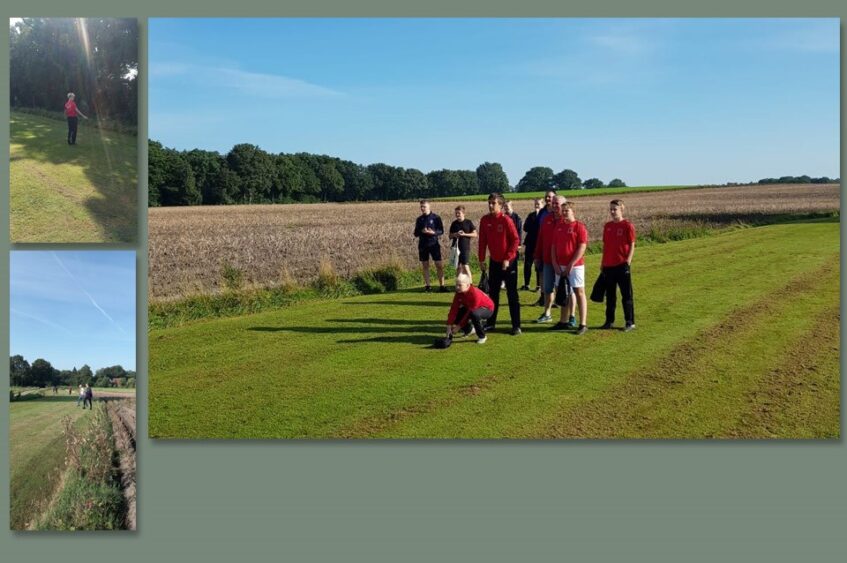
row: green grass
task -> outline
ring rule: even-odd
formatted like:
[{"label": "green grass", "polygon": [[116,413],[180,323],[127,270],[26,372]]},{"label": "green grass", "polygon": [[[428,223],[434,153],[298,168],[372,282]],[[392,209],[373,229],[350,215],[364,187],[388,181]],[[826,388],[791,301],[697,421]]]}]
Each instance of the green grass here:
[{"label": "green grass", "polygon": [[35,520],[53,495],[64,469],[65,451],[61,420],[66,415],[78,422],[87,412],[75,406],[76,397],[60,396],[56,398],[49,397],[40,400],[10,403],[10,501],[11,529],[23,530]]},{"label": "green grass", "polygon": [[93,127],[82,119],[75,147],[66,144],[67,130],[66,122],[25,113],[13,112],[11,116],[10,137],[10,225],[12,242],[130,242],[136,239],[137,197],[137,137]]},{"label": "green grass", "polygon": [[[584,190],[565,190],[557,191],[558,194],[570,198],[592,196],[617,195],[625,195],[631,193],[639,193],[663,191],[669,191],[698,188],[716,188],[722,186],[680,185],[671,185],[667,186],[638,186],[618,188],[601,188]],[[546,192],[509,192],[503,195],[510,200],[516,200],[543,199]],[[480,194],[478,195],[456,196],[437,198],[433,198],[433,201],[486,201],[489,194]]]},{"label": "green grass", "polygon": [[[245,316],[204,321],[150,331],[149,433],[157,438],[324,438],[362,437],[449,438],[630,437],[838,437],[839,428],[838,322],[817,322],[838,317],[839,223],[835,220],[760,227],[640,248],[633,267],[638,329],[632,333],[591,329],[585,337],[548,332],[549,325],[533,324],[540,308],[530,306],[536,294],[521,292],[524,334],[516,338],[497,330],[483,347],[463,340],[444,352],[427,347],[442,333],[450,296],[409,290],[331,300],[313,300]],[[835,342],[835,352],[807,358],[802,364],[814,367],[815,383],[785,391],[778,371],[793,364],[793,355],[817,342],[818,332],[822,342]],[[590,304],[589,328],[603,322],[602,305]],[[598,256],[590,256],[587,265],[589,285],[596,278]],[[497,327],[509,326],[505,308]],[[793,371],[789,375],[802,382],[808,381]]]}]

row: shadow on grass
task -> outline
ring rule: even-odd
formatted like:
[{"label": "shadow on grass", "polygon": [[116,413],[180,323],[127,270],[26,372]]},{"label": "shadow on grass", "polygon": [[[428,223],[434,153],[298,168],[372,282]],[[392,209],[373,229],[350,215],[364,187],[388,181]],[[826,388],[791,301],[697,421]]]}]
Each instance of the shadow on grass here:
[{"label": "shadow on grass", "polygon": [[828,223],[840,223],[840,216],[839,212],[817,212],[798,214],[757,212],[735,213],[722,212],[718,213],[697,213],[669,214],[664,216],[675,220],[694,221],[712,224],[731,225],[742,224],[756,226],[783,224]]},{"label": "shadow on grass", "polygon": [[250,327],[246,330],[257,332],[294,332],[308,334],[351,334],[395,332],[406,333],[416,333],[423,332],[434,333],[442,331],[446,325],[434,324],[430,322],[425,324],[409,326],[334,326],[329,327],[307,326],[277,327],[260,326],[258,327]]},{"label": "shadow on grass", "polygon": [[449,309],[449,302],[425,301],[426,300],[416,301],[379,300],[372,301],[345,301],[344,305],[378,305],[417,306],[436,307],[445,308],[445,310]]},{"label": "shadow on grass", "polygon": [[[13,113],[10,122],[10,142],[22,145],[21,150],[24,156],[18,155],[11,157],[10,161],[29,160],[56,165],[70,164],[80,168],[97,195],[87,198],[84,204],[89,216],[97,223],[106,237],[104,241],[132,242],[136,239],[137,193],[137,138],[110,131],[103,131],[95,127],[79,126],[77,145],[67,145],[67,122],[30,115]],[[46,189],[55,189],[65,183],[64,177],[45,178]],[[76,242],[72,240],[45,241],[39,240],[14,240],[11,242]],[[128,143],[135,142],[135,150],[128,150],[127,144],[120,140],[123,135]]]},{"label": "shadow on grass", "polygon": [[346,339],[338,340],[337,343],[364,343],[373,342],[371,343],[413,344],[423,346],[432,346],[433,342],[437,337],[432,334],[411,334],[409,335],[386,336],[358,339]]}]

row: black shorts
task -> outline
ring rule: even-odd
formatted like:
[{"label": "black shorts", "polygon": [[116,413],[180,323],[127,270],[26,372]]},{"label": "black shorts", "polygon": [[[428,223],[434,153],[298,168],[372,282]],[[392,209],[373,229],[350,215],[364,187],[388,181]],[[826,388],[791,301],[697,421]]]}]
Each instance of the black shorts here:
[{"label": "black shorts", "polygon": [[460,249],[459,256],[459,263],[464,265],[468,265],[469,264],[470,256],[470,252],[469,250],[466,252]]},{"label": "black shorts", "polygon": [[432,260],[437,262],[442,260],[441,252],[441,248],[439,244],[430,245],[419,247],[419,258],[421,262],[428,261],[430,256],[432,257]]}]

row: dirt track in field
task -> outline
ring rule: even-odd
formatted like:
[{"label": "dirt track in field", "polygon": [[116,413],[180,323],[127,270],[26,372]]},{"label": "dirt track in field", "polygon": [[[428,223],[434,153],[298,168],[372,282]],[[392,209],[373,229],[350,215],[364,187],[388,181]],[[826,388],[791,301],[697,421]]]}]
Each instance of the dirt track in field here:
[{"label": "dirt track in field", "polygon": [[[338,274],[345,276],[390,262],[398,262],[409,268],[418,268],[416,241],[411,234],[419,211],[417,202],[314,204],[198,207],[186,208],[154,208],[149,210],[149,297],[155,300],[167,300],[203,293],[216,293],[222,286],[222,269],[226,264],[243,272],[244,283],[260,286],[275,286],[284,283],[304,283],[315,280],[321,259],[329,261]],[[840,186],[833,184],[821,185],[758,185],[625,194],[621,196],[627,207],[627,216],[642,234],[653,228],[665,230],[690,226],[720,227],[736,223],[757,221],[773,215],[821,213],[837,211],[840,207]],[[588,225],[591,240],[597,240],[608,217],[608,196],[574,198],[577,218]],[[431,207],[443,220],[445,231],[449,229],[457,202],[434,202]],[[487,209],[486,202],[466,202],[467,216],[476,224]],[[523,218],[532,211],[532,201],[515,201],[515,210]],[[443,253],[446,258],[447,236],[441,238]]]},{"label": "dirt track in field", "polygon": [[106,403],[107,410],[112,426],[115,446],[119,454],[119,463],[121,482],[121,487],[127,502],[126,528],[130,530],[136,530],[136,407],[135,399],[117,398],[111,398]]}]

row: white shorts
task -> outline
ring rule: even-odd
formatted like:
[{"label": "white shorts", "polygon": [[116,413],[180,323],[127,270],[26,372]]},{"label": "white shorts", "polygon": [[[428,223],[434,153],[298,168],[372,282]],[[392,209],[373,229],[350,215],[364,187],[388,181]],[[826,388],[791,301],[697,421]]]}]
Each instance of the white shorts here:
[{"label": "white shorts", "polygon": [[569,282],[572,288],[584,288],[585,286],[584,265],[580,265],[572,268],[568,277],[569,278]]}]

